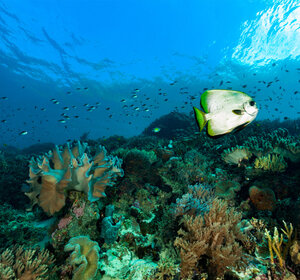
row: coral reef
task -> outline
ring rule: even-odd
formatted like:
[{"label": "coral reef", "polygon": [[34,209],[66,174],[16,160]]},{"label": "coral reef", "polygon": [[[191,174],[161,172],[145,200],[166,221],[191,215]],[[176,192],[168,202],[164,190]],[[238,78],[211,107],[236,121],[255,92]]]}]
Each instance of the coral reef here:
[{"label": "coral reef", "polygon": [[198,215],[203,214],[209,211],[209,208],[212,202],[213,198],[212,188],[209,186],[197,184],[196,185],[190,186],[188,188],[188,192],[181,197],[182,198],[177,198],[175,206],[173,211],[175,216],[182,216],[186,214],[195,216]]},{"label": "coral reef", "polygon": [[[89,146],[79,142],[55,148],[41,156],[36,156],[37,151],[44,152],[48,144],[35,146],[23,150],[33,154],[21,154],[21,149],[9,154],[5,150],[0,156],[1,165],[0,176],[1,195],[0,242],[1,250],[0,279],[47,279],[51,280],[90,279],[114,280],[119,279],[144,280],[207,279],[229,280],[246,279],[300,279],[299,240],[297,233],[300,229],[299,140],[297,131],[281,129],[272,130],[276,125],[260,126],[251,125],[244,133],[230,134],[218,139],[211,139],[202,134],[193,134],[188,127],[184,132],[174,124],[170,130],[174,138],[169,138],[168,130],[162,127],[160,136],[138,136],[128,139],[117,136],[92,140],[83,135]],[[24,192],[31,198],[32,202],[41,206],[32,208],[30,212],[24,212],[27,199]],[[30,186],[24,184],[27,177],[27,164],[30,159]],[[47,252],[48,259],[43,262],[39,252]],[[161,124],[166,124],[166,120],[176,120],[176,117],[163,119]],[[101,145],[105,145],[111,156],[106,155],[106,149]]]},{"label": "coral reef", "polygon": [[37,220],[32,213],[19,210],[15,209],[10,204],[4,204],[0,206],[0,213],[1,211],[0,220],[0,246],[1,248],[10,246],[16,244],[27,244],[28,246],[32,246],[42,241],[45,237],[45,230],[43,226]]},{"label": "coral reef", "polygon": [[51,243],[53,247],[57,250],[61,250],[69,239],[74,237],[79,236],[89,235],[93,240],[99,238],[99,234],[97,230],[97,226],[100,216],[98,206],[88,200],[85,194],[73,191],[69,193],[69,198],[72,202],[68,210],[65,215],[59,218],[49,231],[51,234]]}]

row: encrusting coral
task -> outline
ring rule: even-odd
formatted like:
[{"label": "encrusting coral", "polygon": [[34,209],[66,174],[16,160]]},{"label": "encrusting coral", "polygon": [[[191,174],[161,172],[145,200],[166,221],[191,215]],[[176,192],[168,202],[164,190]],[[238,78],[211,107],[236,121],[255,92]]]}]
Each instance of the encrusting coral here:
[{"label": "encrusting coral", "polygon": [[87,236],[77,236],[79,237],[74,237],[70,239],[64,250],[67,252],[69,251],[73,251],[70,256],[69,260],[74,269],[73,276],[72,280],[92,280],[96,276],[98,269],[99,253],[100,249],[97,242],[93,241]]},{"label": "encrusting coral", "polygon": [[222,276],[231,267],[237,267],[243,263],[243,248],[237,241],[243,241],[247,238],[242,232],[239,225],[241,221],[241,214],[237,213],[234,208],[229,208],[227,202],[219,199],[214,199],[209,211],[203,215],[199,215],[195,217],[191,216],[185,215],[183,219],[183,223],[184,227],[178,231],[178,236],[174,242],[175,246],[180,247],[181,265],[181,275],[182,279],[187,279],[195,273],[200,275],[201,271],[200,262],[208,258],[207,268],[211,279]]},{"label": "encrusting coral", "polygon": [[117,176],[123,176],[123,171],[121,168],[122,161],[115,157],[107,156],[105,148],[99,145],[99,151],[91,160],[85,152],[87,145],[79,142],[71,149],[68,143],[61,152],[58,146],[47,154],[36,159],[32,158],[30,162],[30,180],[26,181],[31,185],[31,191],[25,194],[31,199],[32,205],[39,204],[47,214],[52,215],[60,210],[65,205],[66,193],[69,190],[81,191],[87,194],[89,201],[95,201],[101,197],[105,196],[105,190],[106,186],[111,186]]},{"label": "encrusting coral", "polygon": [[[13,280],[17,279],[24,280],[34,280],[49,279],[50,272],[49,271],[50,267],[54,262],[55,260],[48,250],[24,249],[23,245],[12,249],[7,249],[1,253],[0,258],[0,280]],[[51,272],[54,272],[53,268],[51,268]]]}]

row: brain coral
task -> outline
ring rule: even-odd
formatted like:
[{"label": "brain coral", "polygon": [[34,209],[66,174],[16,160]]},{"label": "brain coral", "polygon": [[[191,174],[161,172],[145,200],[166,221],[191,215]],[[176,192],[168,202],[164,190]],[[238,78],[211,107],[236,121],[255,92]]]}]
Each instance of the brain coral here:
[{"label": "brain coral", "polygon": [[113,185],[116,176],[123,176],[123,171],[121,168],[122,161],[116,157],[106,156],[106,151],[104,147],[100,146],[97,154],[91,160],[85,152],[88,144],[78,142],[72,149],[68,143],[62,150],[57,146],[51,151],[43,156],[36,159],[32,158],[30,162],[30,170],[29,174],[30,178],[27,182],[31,185],[31,191],[25,194],[31,199],[32,205],[39,204],[47,214],[52,215],[60,210],[65,204],[66,195],[68,190],[75,190],[85,192],[91,202],[105,196],[105,187]]}]

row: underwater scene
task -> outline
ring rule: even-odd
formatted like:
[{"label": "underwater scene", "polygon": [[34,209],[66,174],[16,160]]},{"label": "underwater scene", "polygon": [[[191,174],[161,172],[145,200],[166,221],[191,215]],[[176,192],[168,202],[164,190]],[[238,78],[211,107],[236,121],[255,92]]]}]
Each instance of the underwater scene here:
[{"label": "underwater scene", "polygon": [[0,280],[250,280],[300,280],[300,0],[49,0],[0,0]]}]

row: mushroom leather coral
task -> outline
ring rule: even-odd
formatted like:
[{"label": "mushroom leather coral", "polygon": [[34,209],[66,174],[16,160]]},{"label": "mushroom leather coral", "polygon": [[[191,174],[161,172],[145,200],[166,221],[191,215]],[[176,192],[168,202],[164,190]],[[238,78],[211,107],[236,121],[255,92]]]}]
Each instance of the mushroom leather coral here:
[{"label": "mushroom leather coral", "polygon": [[85,151],[87,144],[83,144],[79,143],[71,149],[68,143],[61,152],[58,146],[52,151],[42,157],[36,159],[32,158],[30,162],[30,170],[29,175],[30,179],[27,181],[31,187],[31,191],[25,194],[31,199],[32,205],[38,203],[48,215],[52,215],[60,210],[65,204],[66,195],[68,190],[75,190],[87,193],[89,201],[95,201],[105,196],[105,187],[113,185],[116,176],[123,176],[123,171],[120,166],[122,162],[116,157],[106,156],[106,151],[104,147],[100,146],[97,154],[90,160]]},{"label": "mushroom leather coral", "polygon": [[73,273],[73,280],[90,280],[95,279],[98,269],[99,253],[100,249],[97,242],[93,241],[87,236],[77,236],[79,237],[74,237],[70,239],[68,243],[63,250],[67,251],[73,251],[70,257],[70,263],[75,269]]}]

